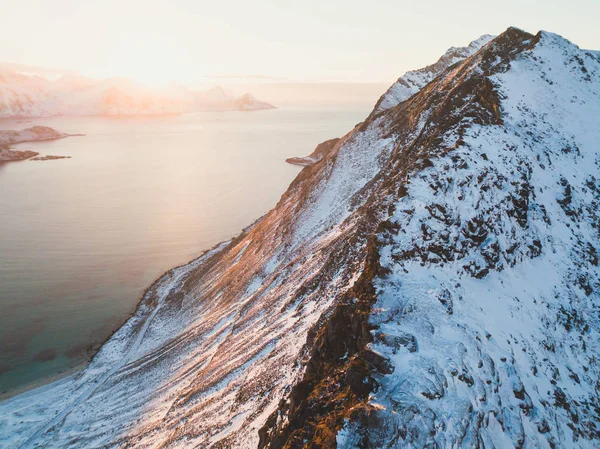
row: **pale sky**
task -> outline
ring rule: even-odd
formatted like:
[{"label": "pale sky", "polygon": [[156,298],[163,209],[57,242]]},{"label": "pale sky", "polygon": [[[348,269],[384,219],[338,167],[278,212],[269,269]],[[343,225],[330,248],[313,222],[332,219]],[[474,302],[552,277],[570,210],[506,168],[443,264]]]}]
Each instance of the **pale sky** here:
[{"label": "pale sky", "polygon": [[485,33],[498,34],[511,25],[533,32],[543,29],[560,34],[584,48],[600,49],[600,0],[503,0],[494,2],[466,0],[393,1],[383,0],[248,0],[244,1],[222,0],[135,0],[0,0],[0,61],[73,70],[88,76],[99,77],[122,76],[149,84],[166,84],[173,80],[190,86],[210,79],[217,85],[241,77],[251,76],[300,81],[392,82],[406,71],[432,63],[450,46],[462,46]]}]

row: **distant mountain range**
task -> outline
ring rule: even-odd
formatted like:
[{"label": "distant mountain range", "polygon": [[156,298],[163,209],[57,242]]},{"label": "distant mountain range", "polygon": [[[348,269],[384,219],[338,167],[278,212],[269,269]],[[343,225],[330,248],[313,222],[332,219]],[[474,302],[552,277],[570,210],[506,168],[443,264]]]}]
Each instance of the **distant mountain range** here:
[{"label": "distant mountain range", "polygon": [[38,117],[64,115],[108,115],[112,116],[127,115],[142,115],[175,114],[200,111],[217,111],[274,109],[274,105],[258,100],[250,92],[238,97],[228,95],[220,86],[206,91],[195,91],[174,83],[166,88],[153,88],[141,85],[125,78],[114,78],[98,80],[70,74],[65,74],[55,80],[34,74],[20,72],[4,64],[0,68],[0,117]]}]

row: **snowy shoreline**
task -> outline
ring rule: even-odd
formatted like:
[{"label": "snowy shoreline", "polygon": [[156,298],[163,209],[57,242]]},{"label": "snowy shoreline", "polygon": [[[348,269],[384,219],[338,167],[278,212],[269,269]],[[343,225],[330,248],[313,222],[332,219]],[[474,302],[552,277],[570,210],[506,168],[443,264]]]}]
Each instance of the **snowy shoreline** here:
[{"label": "snowy shoreline", "polygon": [[106,338],[92,348],[86,360],[61,372],[12,389],[8,389],[0,392],[0,406],[5,404],[9,401],[14,398],[20,397],[24,398],[34,394],[38,389],[40,394],[47,386],[71,380],[76,380],[77,375],[82,373],[89,367],[105,345],[109,342],[120,329],[127,325],[129,321],[137,315],[148,294],[163,281],[163,278],[171,276],[176,270],[185,269],[201,259],[210,252],[215,251],[221,246],[225,246],[232,241],[231,240],[221,242],[209,249],[203,251],[201,255],[192,259],[189,261],[171,268],[162,273],[151,282],[143,291],[139,296],[134,310],[119,325],[114,328]]}]

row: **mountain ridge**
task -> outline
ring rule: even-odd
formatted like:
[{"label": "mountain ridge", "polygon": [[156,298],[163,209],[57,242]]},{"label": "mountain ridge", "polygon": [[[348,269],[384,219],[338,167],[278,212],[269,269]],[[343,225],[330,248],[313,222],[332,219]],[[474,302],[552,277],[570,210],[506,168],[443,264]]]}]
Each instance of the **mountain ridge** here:
[{"label": "mountain ridge", "polygon": [[205,91],[194,91],[180,85],[172,85],[166,88],[151,88],[136,83],[128,79],[116,77],[102,80],[97,80],[67,73],[55,81],[39,76],[19,73],[5,66],[0,71],[0,117],[41,117],[61,115],[143,115],[178,114],[187,112],[240,110],[245,111],[276,108],[271,104],[258,100],[249,93],[236,97],[226,94],[221,85]]},{"label": "mountain ridge", "polygon": [[484,34],[465,47],[451,47],[434,63],[420,69],[408,71],[401,77],[384,93],[375,106],[375,111],[379,112],[392,107],[407,99],[416,93],[428,83],[449,67],[461,61],[475,53],[495,37],[488,34]]},{"label": "mountain ridge", "polygon": [[[306,371],[304,379],[295,386],[289,401],[273,415],[261,432],[261,447],[301,447],[306,444],[322,447],[386,447],[400,443],[414,447],[429,447],[432,443],[446,447],[486,447],[501,444],[507,438],[514,447],[520,447],[524,444],[546,444],[550,447],[567,444],[570,439],[562,432],[573,432],[573,439],[581,443],[576,447],[593,447],[592,440],[598,440],[598,399],[594,392],[594,385],[589,376],[587,382],[591,389],[583,407],[560,388],[548,393],[549,398],[540,398],[532,402],[533,394],[524,385],[514,359],[506,367],[508,374],[498,372],[491,357],[487,356],[476,362],[475,371],[488,363],[491,385],[501,384],[505,376],[507,385],[512,385],[501,399],[507,402],[507,406],[491,412],[474,413],[472,404],[487,402],[486,395],[493,395],[493,391],[485,388],[485,379],[477,378],[469,366],[450,367],[448,372],[427,364],[428,356],[418,357],[425,347],[420,344],[431,339],[408,322],[402,327],[395,323],[394,315],[387,311],[397,309],[395,296],[385,292],[402,292],[402,284],[410,281],[418,287],[420,280],[415,281],[410,278],[406,267],[398,263],[403,260],[410,261],[417,256],[420,265],[444,264],[465,256],[454,256],[444,248],[445,225],[452,231],[453,218],[448,217],[448,206],[434,202],[426,205],[422,213],[443,229],[441,236],[432,239],[429,222],[417,221],[415,229],[410,229],[407,224],[394,219],[381,221],[379,238],[389,242],[387,247],[380,242],[379,254],[384,259],[380,262],[378,257],[369,263],[371,268],[364,268],[374,286],[356,296],[356,303],[341,304],[333,315],[329,324],[322,327],[321,340],[314,345],[317,349],[308,363],[309,368],[314,364],[321,368]],[[487,49],[495,57],[486,59],[495,63],[481,66],[483,55],[471,57],[481,59],[475,67],[482,68],[486,76],[491,76],[493,70],[508,71],[508,63],[516,54],[533,49],[542,40],[546,46],[552,46],[559,38],[561,47],[566,41],[550,33],[542,32],[535,36],[526,34],[516,29],[510,29],[492,43]],[[475,107],[456,104],[461,110],[460,120],[471,117],[466,128],[458,129],[451,142],[445,145],[450,155],[465,145],[464,139],[474,124],[481,126],[504,126],[505,112],[500,113],[501,94],[497,98],[481,96],[477,99]],[[449,394],[446,389],[456,388],[453,384],[465,384],[467,390],[483,382],[484,387],[478,387],[479,401],[467,401],[463,411],[445,415],[431,406]],[[526,199],[522,182],[516,182],[514,196],[509,196],[510,207],[506,211],[519,228],[527,227],[529,203]],[[597,235],[595,245],[587,246],[592,255],[584,256],[591,263],[590,267],[575,264],[586,273],[581,288],[585,295],[592,295],[598,288],[598,274],[596,253]],[[442,311],[442,316],[453,317],[460,302],[449,285],[442,288],[435,286],[432,297]],[[430,188],[433,199],[442,186],[435,176],[429,185],[415,182],[419,187],[406,187],[402,182],[396,197],[408,199],[412,195],[418,196]],[[435,81],[426,90],[396,107],[403,114],[411,115],[411,106],[422,101],[438,102]],[[481,231],[482,220],[476,217],[462,232],[475,248],[486,242],[485,238],[490,231]],[[422,231],[424,241],[431,240],[428,251],[412,247],[414,237],[405,239],[406,249],[400,251],[392,236],[402,231],[417,238]],[[367,327],[373,336],[357,333],[355,329],[347,329],[348,324],[361,319],[365,308],[375,307],[381,312],[370,312],[373,321]],[[469,279],[485,279],[497,266],[478,266],[472,262],[464,267]],[[532,239],[521,249],[517,249],[525,259],[540,257],[542,250],[541,240]],[[421,153],[412,163],[415,173],[423,173],[437,164]],[[584,303],[590,312],[599,299],[596,295],[574,309],[564,304],[554,305],[569,316],[578,315],[577,311]],[[556,412],[559,416],[561,407],[572,413],[570,423],[561,429],[550,417]],[[521,409],[525,411],[525,417],[548,414],[549,418],[538,418],[537,429],[532,432],[525,426],[527,418],[520,418]],[[415,313],[410,308],[401,313],[407,322],[412,314],[418,322],[428,323],[427,312]],[[464,77],[464,73],[472,70],[468,61],[452,71],[452,79]],[[399,166],[393,166],[388,172],[397,173],[400,167],[409,167],[410,148],[403,149],[405,155]],[[398,265],[407,273],[406,280],[388,280]],[[598,365],[593,363],[585,369],[579,368],[578,375],[566,370],[579,386],[581,373],[592,368],[597,371]],[[494,261],[501,248],[494,248],[495,252],[482,252],[484,261]],[[580,327],[598,330],[598,320],[589,315],[591,321]],[[396,386],[405,385],[400,391],[403,399],[394,398]],[[461,158],[453,162],[463,169],[469,167]],[[451,355],[442,353],[433,359],[438,363]],[[433,144],[424,147],[439,148],[440,139],[434,137]],[[406,299],[412,308],[419,308],[419,302],[410,301],[410,295]],[[446,283],[462,281],[459,272]],[[420,365],[409,368],[411,358],[420,360]],[[428,294],[418,296],[423,303],[429,304]],[[500,53],[509,56],[508,60],[495,60]],[[491,94],[484,82],[479,92]],[[415,212],[411,207],[405,214],[409,220]],[[524,339],[528,347],[533,347],[537,341]],[[438,324],[427,323],[430,329],[444,328]],[[598,153],[592,165],[598,173]],[[493,338],[493,334],[483,333],[482,340]],[[497,363],[503,364],[508,358],[498,356]],[[426,138],[426,124],[418,139]],[[511,247],[507,256],[510,261],[515,250]],[[587,77],[588,69],[582,66],[581,74]],[[575,74],[580,63],[575,56]],[[442,107],[441,119],[449,113]],[[443,177],[444,170],[432,174]],[[347,335],[354,335],[359,341],[349,339]],[[595,338],[587,336],[588,346]],[[435,132],[439,131],[440,122],[436,122]],[[443,85],[445,81],[442,76],[437,83]],[[597,195],[591,204],[599,204]],[[443,347],[444,343],[438,339],[436,344]],[[479,352],[484,345],[475,345]],[[457,360],[466,359],[459,353]],[[432,291],[430,287],[424,287],[425,292]],[[594,225],[597,216],[589,221]],[[401,171],[397,178],[406,176]],[[585,282],[594,282],[595,288]],[[584,422],[582,431],[577,429]],[[598,67],[593,73],[598,76]],[[435,156],[442,161],[444,156]],[[453,182],[451,173],[448,182]]]},{"label": "mountain ridge", "polygon": [[[112,337],[80,376],[0,404],[0,430],[22,448],[42,443],[51,446],[226,447],[490,447],[594,447],[598,440],[599,318],[597,314],[600,273],[598,269],[600,184],[600,135],[596,125],[600,104],[600,62],[597,57],[550,33],[529,34],[511,27],[479,51],[448,68],[406,100],[370,116],[333,145],[320,160],[303,168],[275,208],[231,241],[223,243],[189,265],[169,271],[146,292],[135,315]],[[553,325],[565,330],[552,334]]]}]

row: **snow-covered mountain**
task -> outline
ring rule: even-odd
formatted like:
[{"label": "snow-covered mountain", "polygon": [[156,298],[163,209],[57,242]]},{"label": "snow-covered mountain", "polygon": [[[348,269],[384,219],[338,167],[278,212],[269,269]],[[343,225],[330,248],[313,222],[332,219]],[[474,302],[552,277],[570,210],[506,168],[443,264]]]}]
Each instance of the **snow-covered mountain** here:
[{"label": "snow-covered mountain", "polygon": [[131,115],[174,114],[207,110],[248,110],[271,109],[275,107],[256,99],[250,94],[235,97],[228,95],[219,87],[204,91],[194,91],[175,84],[166,88],[150,88],[122,78],[113,78],[99,81],[79,76],[66,74],[55,81],[44,77],[19,73],[6,66],[0,69],[0,117],[21,116],[32,117],[62,115]]},{"label": "snow-covered mountain", "polygon": [[449,67],[403,102],[375,112],[326,151],[321,160],[304,167],[275,208],[234,239],[218,246],[190,264],[169,271],[147,291],[135,315],[105,344],[86,370],[75,376],[0,403],[0,434],[6,447],[319,448],[467,448],[595,448],[600,442],[600,269],[597,262],[600,245],[600,58],[547,31],[532,35],[512,27],[467,58]]},{"label": "snow-covered mountain", "polygon": [[[381,96],[374,109],[372,114],[376,114],[397,105],[406,100],[416,93],[450,66],[472,55],[488,42],[495,37],[486,34],[473,41],[467,47],[451,47],[435,63],[420,69],[410,71],[406,73],[401,77]],[[287,162],[296,165],[305,166],[319,161],[323,156],[324,149],[328,148],[332,141],[327,141],[319,145],[309,156],[303,157],[295,157],[287,159]]]},{"label": "snow-covered mountain", "polygon": [[486,34],[473,41],[467,47],[452,47],[433,64],[417,70],[413,70],[406,73],[396,81],[380,99],[375,108],[376,113],[390,108],[396,105],[412,96],[449,67],[461,61],[477,52],[480,48],[495,37]]}]

